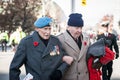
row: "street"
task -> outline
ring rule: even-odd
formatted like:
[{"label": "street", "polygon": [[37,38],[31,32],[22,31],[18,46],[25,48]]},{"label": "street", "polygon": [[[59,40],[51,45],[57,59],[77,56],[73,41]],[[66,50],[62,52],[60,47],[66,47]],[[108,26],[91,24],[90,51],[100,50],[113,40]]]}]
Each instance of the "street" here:
[{"label": "street", "polygon": [[[6,52],[1,52],[1,47],[0,50],[0,80],[9,80],[9,74],[8,76],[9,71],[9,67],[12,59],[14,55],[14,52],[11,52],[10,48],[8,46],[8,51]],[[25,77],[25,71],[23,66],[21,69],[22,70],[21,77],[20,75],[21,80]]]},{"label": "street", "polygon": [[[0,51],[0,80],[9,80],[9,74],[8,76],[9,70],[9,66],[12,59],[14,55],[14,52],[12,52],[11,53],[10,48],[8,48],[8,52],[1,52],[1,48]],[[113,69],[112,79],[110,80],[120,80],[120,72],[119,74],[120,68],[120,58],[118,59],[116,59],[114,60]],[[25,74],[25,71],[23,66],[21,69],[22,71],[20,78],[21,76],[21,80],[24,78]]]}]

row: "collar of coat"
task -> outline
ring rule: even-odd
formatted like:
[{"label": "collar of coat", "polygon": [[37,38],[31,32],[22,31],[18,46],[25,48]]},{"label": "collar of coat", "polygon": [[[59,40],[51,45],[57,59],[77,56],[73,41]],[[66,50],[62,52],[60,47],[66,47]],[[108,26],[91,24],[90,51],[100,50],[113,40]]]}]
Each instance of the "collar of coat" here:
[{"label": "collar of coat", "polygon": [[[84,52],[86,54],[88,46],[89,46],[90,42],[89,41],[89,37],[87,35],[83,34],[82,44],[81,49],[81,51],[79,48],[77,44],[74,40],[69,34],[70,33],[66,32],[64,34],[65,39],[65,43],[71,47],[73,49],[75,50],[73,51],[77,51],[75,52],[79,54],[79,58],[77,59],[79,59],[83,56]],[[88,43],[85,45],[84,42]],[[85,37],[84,38],[84,36],[85,36]]]},{"label": "collar of coat", "polygon": [[59,45],[56,43],[58,43],[56,39],[58,38],[55,38],[55,37],[51,35],[48,42],[48,45],[46,47],[45,45],[41,39],[40,38],[37,32],[35,31],[32,35],[33,40],[33,44],[34,42],[38,42],[40,44],[34,48],[42,52],[43,52],[43,58],[46,54],[47,56],[52,50],[54,46]]}]

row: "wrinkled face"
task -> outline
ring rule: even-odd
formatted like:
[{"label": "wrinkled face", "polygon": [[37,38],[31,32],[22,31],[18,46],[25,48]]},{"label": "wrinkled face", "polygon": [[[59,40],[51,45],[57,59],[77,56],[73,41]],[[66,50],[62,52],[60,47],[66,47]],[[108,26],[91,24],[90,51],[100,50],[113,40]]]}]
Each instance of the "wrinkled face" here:
[{"label": "wrinkled face", "polygon": [[47,26],[43,28],[36,28],[36,30],[42,38],[46,40],[49,39],[51,32],[51,27],[49,26]]},{"label": "wrinkled face", "polygon": [[74,27],[69,26],[67,29],[69,31],[73,38],[77,39],[82,33],[82,27],[76,27],[72,26]]}]

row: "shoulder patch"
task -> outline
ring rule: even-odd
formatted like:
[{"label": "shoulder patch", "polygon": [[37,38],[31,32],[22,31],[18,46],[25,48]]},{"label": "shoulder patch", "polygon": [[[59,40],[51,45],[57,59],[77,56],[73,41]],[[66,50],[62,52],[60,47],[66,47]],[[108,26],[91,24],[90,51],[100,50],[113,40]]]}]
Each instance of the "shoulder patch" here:
[{"label": "shoulder patch", "polygon": [[30,35],[29,35],[24,38],[25,40],[33,37]]}]

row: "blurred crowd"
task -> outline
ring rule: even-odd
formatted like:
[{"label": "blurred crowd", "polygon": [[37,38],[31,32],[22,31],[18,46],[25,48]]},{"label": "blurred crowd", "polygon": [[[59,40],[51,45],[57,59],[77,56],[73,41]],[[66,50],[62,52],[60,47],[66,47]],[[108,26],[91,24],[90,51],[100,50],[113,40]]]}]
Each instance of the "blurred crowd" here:
[{"label": "blurred crowd", "polygon": [[7,46],[9,46],[13,49],[10,51],[15,51],[17,46],[22,38],[26,36],[26,33],[22,31],[22,29],[19,25],[17,29],[16,30],[16,31],[13,32],[9,35],[11,36],[9,36],[7,31],[5,31],[1,32],[0,36],[0,40],[2,51],[3,52],[7,52]]},{"label": "blurred crowd", "polygon": [[104,32],[102,25],[103,26],[108,26],[108,32],[113,34],[117,37],[116,38],[118,42],[120,40],[120,36],[119,29],[120,31],[119,26],[118,24],[117,28],[118,27],[117,29],[115,25],[114,24],[114,19],[113,15],[108,15],[108,14],[104,16],[103,17],[100,21],[100,23],[99,21],[96,27],[95,25],[96,28],[93,27],[86,30],[85,28],[85,33],[86,31],[88,35],[89,34],[90,37],[92,42],[95,42],[97,37],[97,35],[103,34]]},{"label": "blurred crowd", "polygon": [[[103,17],[100,21],[100,23],[99,21],[96,27],[98,29],[94,29],[94,27],[88,28],[82,31],[84,32],[88,34],[89,34],[92,44],[93,43],[96,41],[97,37],[97,35],[103,34],[104,32],[102,28],[102,25],[106,25],[104,24],[109,23],[108,28],[108,32],[115,34],[117,41],[119,41],[120,39],[120,34],[117,32],[120,32],[116,30],[113,21],[114,23],[113,16],[114,15],[107,15],[103,16]],[[26,36],[26,35],[25,31],[24,33],[21,27],[19,25],[17,29],[15,30],[17,31],[11,32],[13,33],[8,34],[8,31],[2,31],[0,35],[0,43],[2,50],[2,52],[7,52],[7,46],[9,46],[13,49],[10,51],[15,51],[17,46],[22,38]],[[52,25],[57,27],[53,27],[52,33],[53,35],[60,34],[60,31],[61,33],[63,29],[59,26],[61,24],[57,24],[55,23]],[[32,35],[32,30],[31,33]]]}]

